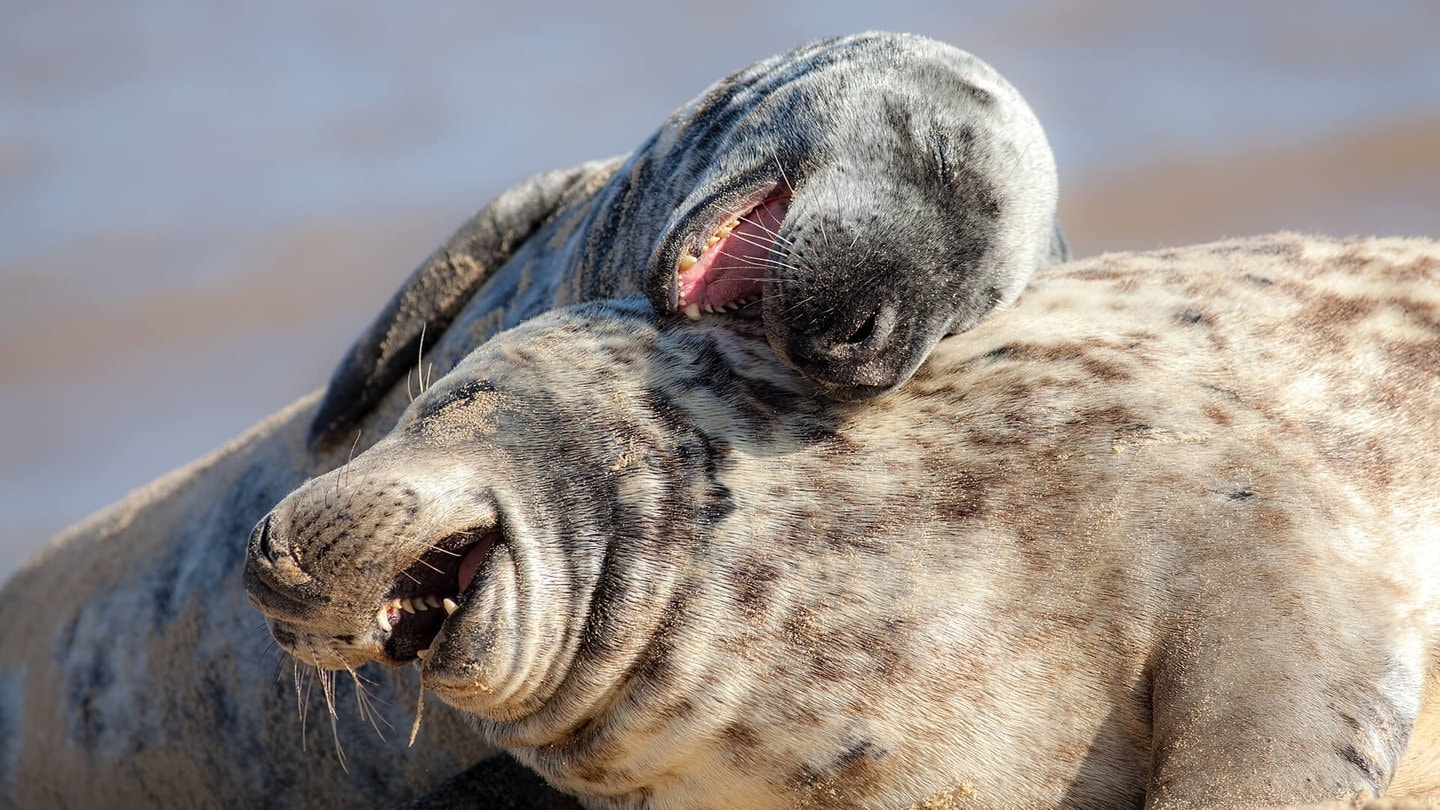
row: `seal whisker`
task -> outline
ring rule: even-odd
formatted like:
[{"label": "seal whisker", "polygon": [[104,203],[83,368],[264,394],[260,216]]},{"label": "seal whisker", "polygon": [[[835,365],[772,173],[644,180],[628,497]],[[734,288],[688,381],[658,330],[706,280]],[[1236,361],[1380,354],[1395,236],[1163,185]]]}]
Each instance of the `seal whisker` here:
[{"label": "seal whisker", "polygon": [[373,702],[381,702],[369,694],[366,686],[370,683],[359,674],[354,667],[346,663],[345,669],[351,677],[355,691],[358,710],[362,719],[368,723],[383,742],[386,738],[376,722],[377,718],[388,727],[394,728],[385,717],[374,709]]},{"label": "seal whisker", "polygon": [[773,144],[767,144],[772,159],[776,166],[778,172],[787,189],[792,197],[796,194],[796,190],[788,175],[785,170],[783,163],[779,160],[778,153]]},{"label": "seal whisker", "polygon": [[[778,229],[773,229],[765,225],[760,219],[747,216],[738,217],[739,222],[752,225],[759,231],[769,237],[771,242],[778,244],[793,245],[793,238],[782,235]],[[731,231],[731,237],[739,237],[748,241],[754,239],[743,232]],[[762,240],[755,240],[752,244],[762,245],[767,244]]]},{"label": "seal whisker", "polygon": [[[416,709],[408,744],[412,748],[417,737],[423,716],[424,698],[425,695],[423,675],[418,680],[418,692]],[[423,663],[417,659],[417,668],[423,667]]]},{"label": "seal whisker", "polygon": [[[759,247],[773,247],[773,245],[781,241],[777,238],[769,241],[733,231],[730,238],[739,241]],[[725,254],[729,256],[734,254]]]}]

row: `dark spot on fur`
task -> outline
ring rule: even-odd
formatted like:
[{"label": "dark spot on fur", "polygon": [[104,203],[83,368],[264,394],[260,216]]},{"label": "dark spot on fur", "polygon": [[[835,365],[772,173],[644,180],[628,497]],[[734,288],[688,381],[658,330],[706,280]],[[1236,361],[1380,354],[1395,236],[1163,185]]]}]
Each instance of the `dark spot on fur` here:
[{"label": "dark spot on fur", "polygon": [[[962,470],[945,478],[935,494],[935,510],[941,516],[952,521],[968,521],[979,517],[985,512],[986,494],[989,488],[988,481],[969,471]],[[933,466],[937,471],[946,469],[943,465],[937,464]]]},{"label": "dark spot on fur", "polygon": [[1228,401],[1238,403],[1242,401],[1240,395],[1235,391],[1227,388],[1223,388],[1205,383],[1203,387],[1219,395]]},{"label": "dark spot on fur", "polygon": [[1016,352],[1016,347],[1012,345],[1006,345],[991,350],[982,355],[978,358],[980,361],[993,363],[1002,360],[1010,359]]},{"label": "dark spot on fur", "polygon": [[1118,363],[1092,355],[1080,358],[1080,366],[1093,377],[1104,382],[1117,383],[1128,381],[1133,377],[1129,369]]},{"label": "dark spot on fur", "polygon": [[1226,427],[1230,426],[1233,422],[1233,415],[1230,410],[1215,403],[1205,403],[1202,407],[1202,413],[1214,423],[1219,426]]},{"label": "dark spot on fur", "polygon": [[1185,324],[1192,325],[1202,323],[1210,323],[1206,315],[1192,308],[1187,307],[1179,313],[1178,320]]},{"label": "dark spot on fur", "polygon": [[1232,491],[1226,495],[1227,500],[1232,501],[1245,501],[1255,496],[1255,492],[1247,487],[1241,487]]},{"label": "dark spot on fur", "polygon": [[774,566],[759,560],[752,559],[747,561],[731,573],[731,584],[735,591],[737,600],[743,610],[752,617],[761,615],[767,610],[780,576],[779,570]]},{"label": "dark spot on fur", "polygon": [[801,790],[810,792],[818,799],[832,801],[842,806],[859,805],[867,786],[876,781],[875,761],[886,756],[888,752],[878,749],[871,740],[863,739],[851,743],[829,762],[818,765],[807,763],[796,770],[790,778],[791,784]]},{"label": "dark spot on fur", "polygon": [[1272,278],[1254,274],[1247,273],[1242,276],[1242,280],[1254,285],[1264,287],[1272,286],[1274,282]]}]

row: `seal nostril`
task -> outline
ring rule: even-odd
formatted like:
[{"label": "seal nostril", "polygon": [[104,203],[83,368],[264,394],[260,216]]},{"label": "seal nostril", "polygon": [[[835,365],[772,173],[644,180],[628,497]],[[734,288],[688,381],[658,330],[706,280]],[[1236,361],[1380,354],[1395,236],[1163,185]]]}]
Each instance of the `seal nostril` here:
[{"label": "seal nostril", "polygon": [[853,345],[858,345],[867,341],[875,332],[878,314],[878,311],[871,313],[870,317],[851,335],[843,342]]},{"label": "seal nostril", "polygon": [[265,519],[256,527],[255,532],[257,536],[255,541],[259,553],[267,560],[272,563],[276,562],[281,553],[276,547],[271,530],[273,515],[267,515]]}]

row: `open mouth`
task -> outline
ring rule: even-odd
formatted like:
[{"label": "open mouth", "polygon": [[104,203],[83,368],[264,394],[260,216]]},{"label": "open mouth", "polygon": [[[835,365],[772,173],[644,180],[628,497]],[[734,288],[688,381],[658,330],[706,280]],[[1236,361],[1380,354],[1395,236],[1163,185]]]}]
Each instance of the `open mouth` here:
[{"label": "open mouth", "polygon": [[496,529],[476,529],[449,536],[424,553],[416,563],[400,574],[375,614],[375,622],[382,635],[382,644],[386,654],[394,661],[401,663],[426,658],[445,621],[464,605],[463,596],[502,534]]},{"label": "open mouth", "polygon": [[774,248],[791,199],[789,191],[777,189],[755,206],[732,217],[715,229],[698,256],[687,252],[681,256],[676,267],[677,309],[693,320],[698,320],[702,312],[737,311],[760,300],[768,267],[772,264],[771,253]]}]

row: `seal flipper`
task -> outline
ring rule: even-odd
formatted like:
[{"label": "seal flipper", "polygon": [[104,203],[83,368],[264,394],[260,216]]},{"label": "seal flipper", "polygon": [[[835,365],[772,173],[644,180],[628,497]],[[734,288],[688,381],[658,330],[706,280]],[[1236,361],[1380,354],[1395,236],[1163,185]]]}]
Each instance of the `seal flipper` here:
[{"label": "seal flipper", "polygon": [[472,297],[524,242],[561,210],[586,195],[593,182],[609,176],[621,162],[618,158],[591,162],[536,175],[500,194],[466,223],[416,269],[351,348],[334,371],[311,424],[307,445],[313,449],[327,444],[369,412],[397,381],[403,378],[418,352],[435,343]]}]

